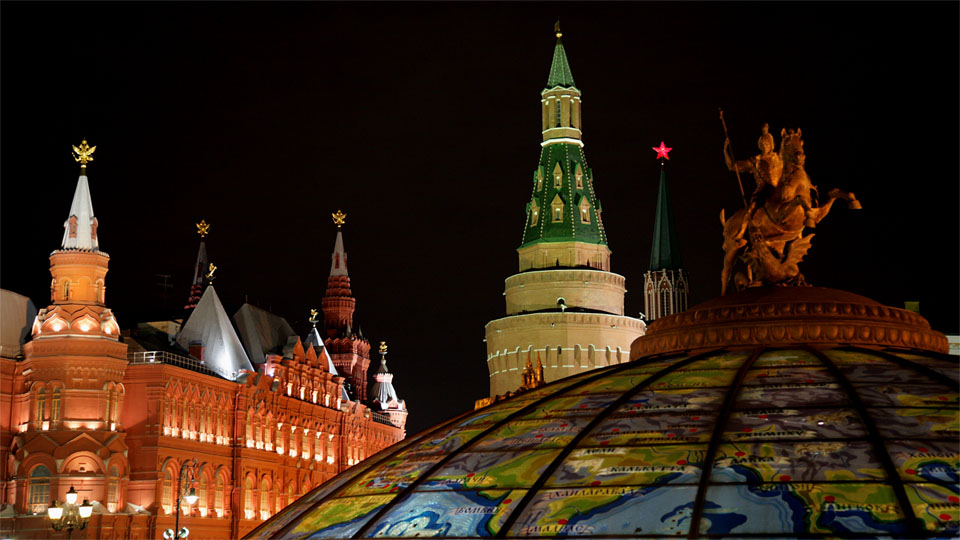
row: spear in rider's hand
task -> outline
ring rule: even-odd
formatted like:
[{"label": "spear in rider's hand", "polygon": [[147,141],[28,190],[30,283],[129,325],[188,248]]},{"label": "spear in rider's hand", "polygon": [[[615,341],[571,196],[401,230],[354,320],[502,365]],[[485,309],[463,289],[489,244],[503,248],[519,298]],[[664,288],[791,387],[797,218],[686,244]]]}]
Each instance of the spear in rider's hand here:
[{"label": "spear in rider's hand", "polygon": [[[732,143],[729,143],[731,158],[733,160],[734,164],[733,168],[737,178],[743,202],[746,209],[748,207],[741,179],[739,174],[739,170],[733,157]],[[729,137],[727,127],[725,123],[723,112],[722,108],[719,108],[719,114],[726,140],[729,141]]]}]

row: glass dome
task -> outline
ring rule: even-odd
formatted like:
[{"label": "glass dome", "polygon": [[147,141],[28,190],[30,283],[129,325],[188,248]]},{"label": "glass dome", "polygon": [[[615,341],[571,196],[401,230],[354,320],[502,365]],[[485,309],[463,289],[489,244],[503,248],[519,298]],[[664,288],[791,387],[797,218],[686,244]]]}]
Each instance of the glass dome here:
[{"label": "glass dome", "polygon": [[579,536],[584,537],[664,536],[843,537],[938,537],[960,535],[960,416],[957,391],[960,380],[956,359],[933,351],[816,343],[791,346],[718,347],[656,354],[568,378],[460,416],[410,438],[374,456],[314,490],[253,531],[248,538],[489,537]]}]

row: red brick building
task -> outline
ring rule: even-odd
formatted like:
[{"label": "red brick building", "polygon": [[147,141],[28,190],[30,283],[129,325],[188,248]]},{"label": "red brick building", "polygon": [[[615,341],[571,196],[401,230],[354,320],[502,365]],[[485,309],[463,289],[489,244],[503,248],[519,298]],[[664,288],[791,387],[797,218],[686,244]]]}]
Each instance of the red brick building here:
[{"label": "red brick building", "polygon": [[[335,363],[315,328],[305,340],[293,334],[285,320],[247,304],[231,320],[210,284],[181,328],[176,322],[142,324],[125,336],[105,301],[105,278],[110,257],[100,250],[86,170],[83,165],[60,248],[50,256],[51,304],[30,321],[30,314],[19,316],[32,337],[19,348],[7,334],[0,352],[0,537],[47,538],[55,535],[45,514],[51,501],[63,501],[71,486],[95,507],[87,529],[73,532],[75,538],[122,539],[161,538],[163,531],[174,526],[178,477],[182,464],[196,458],[199,464],[191,484],[200,498],[195,505],[183,506],[179,524],[190,529],[192,538],[237,538],[311,488],[405,436],[406,409],[402,401],[363,405],[370,343],[352,333],[352,299],[339,230],[333,258],[343,258],[326,296],[323,306],[329,321],[326,340],[339,339]],[[19,332],[16,317],[22,297],[4,292],[4,333]],[[341,377],[336,367],[350,367]]]}]

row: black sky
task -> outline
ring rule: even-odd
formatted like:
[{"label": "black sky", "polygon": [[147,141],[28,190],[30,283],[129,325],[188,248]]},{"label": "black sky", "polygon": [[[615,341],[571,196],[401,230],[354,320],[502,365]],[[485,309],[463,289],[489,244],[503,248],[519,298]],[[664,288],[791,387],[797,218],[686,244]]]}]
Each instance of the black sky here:
[{"label": "black sky", "polygon": [[389,341],[397,391],[408,401],[412,433],[468,408],[488,391],[483,324],[504,314],[503,279],[515,272],[530,179],[539,155],[539,94],[546,80],[554,45],[553,22],[560,18],[572,73],[583,94],[584,139],[617,272],[627,277],[627,314],[642,311],[642,275],[647,269],[659,166],[651,149],[662,140],[674,148],[667,167],[684,263],[692,278],[691,305],[719,294],[720,208],[733,212],[740,204],[736,179],[724,169],[718,107],[724,107],[737,157],[754,152],[760,126],[803,128],[809,175],[822,192],[837,186],[856,192],[865,210],[856,213],[839,205],[821,224],[802,270],[813,284],[850,290],[894,306],[915,299],[936,330],[958,333],[958,2],[930,3],[400,3],[4,3],[0,4],[0,202],[1,286],[47,303],[47,256],[59,243],[79,170],[68,151],[84,137],[98,148],[89,174],[102,248],[112,255],[107,300],[123,326],[162,315],[163,297],[157,274],[171,275],[167,307],[184,305],[198,242],[193,224],[202,218],[213,224],[207,248],[218,269],[217,291],[229,307],[248,301],[282,315],[304,333],[308,308],[320,306],[336,231],[328,215],[340,207],[349,215],[344,232],[359,323],[368,339]]}]

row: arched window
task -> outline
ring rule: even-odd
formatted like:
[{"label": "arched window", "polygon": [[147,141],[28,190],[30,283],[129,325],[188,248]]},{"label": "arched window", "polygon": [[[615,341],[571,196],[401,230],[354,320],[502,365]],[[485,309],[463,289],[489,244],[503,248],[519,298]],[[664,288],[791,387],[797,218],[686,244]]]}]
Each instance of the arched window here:
[{"label": "arched window", "polygon": [[578,162],[576,169],[575,174],[576,185],[577,189],[583,189],[584,186],[583,181],[583,175],[582,168]]},{"label": "arched window", "polygon": [[245,517],[249,519],[253,518],[254,513],[253,498],[253,481],[249,477],[245,479],[244,488],[244,507]]},{"label": "arched window", "polygon": [[51,404],[51,422],[55,424],[59,423],[60,419],[60,388],[56,387],[53,392]]},{"label": "arched window", "polygon": [[208,498],[207,500],[208,487],[206,479],[201,476],[198,480],[198,508],[200,509],[201,515],[205,515],[208,507]]},{"label": "arched window", "polygon": [[112,407],[110,419],[111,422],[117,422],[118,417],[119,405],[119,391],[114,388],[111,392],[111,397]]},{"label": "arched window", "polygon": [[36,411],[35,418],[36,422],[40,423],[44,420],[45,410],[45,389],[41,388],[37,393],[36,404]]},{"label": "arched window", "polygon": [[260,519],[267,519],[270,515],[269,484],[266,478],[261,480],[260,489]]},{"label": "arched window", "polygon": [[30,513],[45,513],[49,505],[50,471],[45,465],[39,465],[32,470],[29,476],[28,503]]},{"label": "arched window", "polygon": [[555,124],[557,127],[561,126],[561,100],[558,98],[554,100],[555,106]]},{"label": "arched window", "polygon": [[107,490],[107,507],[110,512],[116,512],[119,502],[119,490],[120,476],[118,468],[115,466],[111,466],[109,472]]},{"label": "arched window", "polygon": [[69,287],[70,283],[69,281],[65,281],[63,291],[64,300],[69,300]]},{"label": "arched window", "polygon": [[223,517],[224,511],[224,485],[223,478],[219,473],[216,477],[216,486],[215,490],[214,503],[218,518],[219,517]]},{"label": "arched window", "polygon": [[164,468],[163,475],[162,494],[161,503],[166,514],[172,514],[174,509],[172,475],[169,469]]},{"label": "arched window", "polygon": [[559,162],[557,162],[553,171],[554,179],[554,188],[559,190],[562,186],[562,182],[563,172]]},{"label": "arched window", "polygon": [[110,389],[105,386],[104,389],[104,414],[103,418],[104,422],[109,423],[111,415],[111,404],[112,402]]},{"label": "arched window", "polygon": [[292,482],[288,484],[287,493],[287,497],[286,501],[287,505],[292,504],[296,497],[295,490],[295,484]]}]

